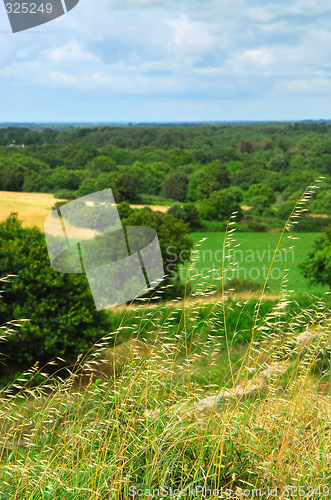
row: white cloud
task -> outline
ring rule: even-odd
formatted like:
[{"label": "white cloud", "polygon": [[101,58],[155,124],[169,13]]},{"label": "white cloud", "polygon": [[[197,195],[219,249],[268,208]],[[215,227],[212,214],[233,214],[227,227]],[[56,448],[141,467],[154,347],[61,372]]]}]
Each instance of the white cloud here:
[{"label": "white cloud", "polygon": [[268,66],[273,62],[274,58],[272,54],[271,50],[270,50],[266,48],[258,48],[260,49],[255,49],[244,51],[238,58],[245,62],[252,63],[258,66]]},{"label": "white cloud", "polygon": [[[81,1],[77,7],[57,20],[34,31],[56,31],[42,34],[21,33],[17,35],[0,33],[0,85],[3,90],[1,104],[2,120],[16,120],[23,110],[30,111],[32,122],[37,108],[45,111],[45,120],[52,121],[51,109],[57,117],[63,105],[63,113],[71,113],[73,121],[83,102],[86,110],[94,100],[116,103],[117,119],[121,119],[121,108],[124,115],[148,109],[149,116],[154,116],[153,108],[140,104],[160,99],[169,102],[169,109],[186,111],[211,114],[214,102],[233,103],[233,115],[240,111],[258,109],[260,101],[267,111],[266,99],[274,100],[278,97],[288,103],[276,109],[293,109],[293,114],[302,112],[295,107],[293,96],[297,93],[314,102],[315,97],[329,96],[329,77],[331,73],[331,5],[329,0],[300,0],[268,3],[246,0],[189,0],[95,0],[88,2]],[[7,31],[9,27],[5,10],[0,7],[0,30]],[[169,120],[166,104],[156,108]],[[230,103],[219,107],[231,112]],[[52,95],[57,96],[52,109]],[[184,103],[190,99],[189,109]]]},{"label": "white cloud", "polygon": [[182,50],[196,54],[200,54],[212,48],[211,47],[216,45],[217,37],[211,34],[206,25],[190,20],[187,15],[182,15],[180,18],[171,20],[166,20],[166,23],[173,29],[173,38],[172,43],[174,43],[177,50]]},{"label": "white cloud", "polygon": [[312,78],[310,79],[294,79],[290,81],[276,83],[272,91],[272,95],[275,96],[283,95],[284,96],[296,96],[300,95],[305,96],[324,96],[330,98],[331,94],[331,79],[323,78]]}]

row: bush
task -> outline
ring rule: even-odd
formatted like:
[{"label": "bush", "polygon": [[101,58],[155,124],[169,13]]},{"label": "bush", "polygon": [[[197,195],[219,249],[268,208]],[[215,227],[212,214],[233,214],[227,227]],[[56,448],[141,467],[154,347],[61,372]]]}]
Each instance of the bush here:
[{"label": "bush", "polygon": [[187,204],[182,207],[179,203],[175,203],[168,209],[167,213],[171,215],[178,220],[182,220],[188,224],[192,230],[197,230],[201,228],[201,223],[200,212],[198,208],[193,204]]},{"label": "bush", "polygon": [[54,198],[67,200],[70,201],[71,201],[77,198],[76,197],[74,191],[67,189],[63,189],[58,191],[54,194]]},{"label": "bush", "polygon": [[321,217],[313,217],[304,215],[299,219],[298,220],[298,224],[295,225],[295,231],[300,232],[322,232],[327,225],[331,223],[331,218],[329,217],[325,218]]},{"label": "bush", "polygon": [[256,292],[262,289],[262,287],[259,283],[252,281],[248,279],[242,279],[234,278],[232,279],[227,281],[224,286],[224,290],[226,291],[233,290],[235,294],[236,293],[249,292]]},{"label": "bush", "polygon": [[23,229],[16,214],[12,214],[4,223],[0,224],[0,276],[11,274],[17,275],[5,287],[5,292],[0,301],[0,324],[15,319],[29,319],[19,331],[7,339],[0,347],[0,361],[8,366],[0,365],[0,375],[27,368],[37,361],[45,363],[57,356],[72,360],[85,351],[107,332],[111,326],[109,317],[104,311],[96,312],[92,295],[85,275],[62,274],[53,270],[50,265],[46,245],[45,236],[37,228]]},{"label": "bush", "polygon": [[264,232],[266,229],[266,225],[255,220],[251,220],[247,225],[248,229],[253,232]]}]

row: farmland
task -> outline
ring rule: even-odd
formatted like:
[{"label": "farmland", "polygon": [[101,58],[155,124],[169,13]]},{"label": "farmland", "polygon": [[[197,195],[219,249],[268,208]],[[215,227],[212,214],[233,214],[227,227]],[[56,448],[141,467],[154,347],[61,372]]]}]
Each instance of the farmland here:
[{"label": "farmland", "polygon": [[[328,287],[317,285],[310,286],[308,281],[303,277],[298,268],[298,264],[305,260],[312,249],[313,242],[319,235],[318,233],[286,233],[283,238],[276,255],[269,279],[270,293],[275,294],[279,293],[284,270],[288,268],[288,289],[298,292],[321,294],[327,291]],[[279,239],[280,235],[275,233],[235,233],[233,246],[241,245],[235,248],[235,270],[228,273],[228,278],[249,279],[263,285],[275,250]],[[208,275],[209,282],[217,277],[217,273],[209,272],[213,269],[221,270],[222,251],[225,233],[207,233],[195,232],[191,236],[196,245],[200,240],[207,238],[195,249],[198,250],[197,259],[192,270],[188,276],[193,282],[201,278],[195,278],[196,274]],[[187,266],[182,267],[181,279],[185,279]],[[287,239],[289,234],[293,238],[299,238],[294,240]]]},{"label": "farmland", "polygon": [[[37,227],[42,231],[44,231],[44,221],[51,212],[53,205],[57,202],[65,200],[55,198],[53,194],[43,193],[26,193],[20,192],[0,191],[0,223],[5,221],[10,214],[14,212],[18,213],[19,218],[22,222],[23,227]],[[160,211],[165,212],[168,207],[164,206],[152,205],[151,208]],[[132,205],[133,208],[141,208],[145,205]]]},{"label": "farmland", "polygon": [[[306,233],[290,234],[296,240],[288,240],[288,233],[285,234],[275,257],[274,265],[269,278],[269,293],[278,295],[285,269],[289,269],[288,273],[288,289],[298,292],[321,294],[327,291],[328,287],[320,285],[309,285],[308,281],[303,277],[298,268],[298,264],[305,260],[312,249],[313,241],[321,234],[317,233]],[[275,249],[280,237],[280,233],[249,233],[237,232],[234,237],[235,241],[232,246],[236,246],[234,255],[236,264],[235,270],[228,273],[228,278],[248,279],[263,286]],[[44,221],[51,211],[55,201],[62,201],[53,197],[55,195],[44,193],[30,193],[8,192],[1,191],[0,196],[0,222],[4,221],[13,212],[17,212],[19,218],[22,222],[23,227],[31,227],[36,226],[43,232]],[[200,246],[196,248],[199,252],[193,268],[187,276],[186,272],[187,266],[181,266],[180,275],[182,281],[188,278],[193,282],[200,278],[194,276],[198,274],[209,275],[209,281],[213,281],[217,276],[217,272],[210,272],[214,269],[219,271],[222,265],[223,245],[225,233],[219,232],[214,233],[194,232],[189,235],[196,245],[200,240],[204,239]],[[169,250],[169,271],[171,271],[171,250]],[[151,206],[151,208],[159,210],[166,207]],[[142,205],[132,206],[136,208],[142,208]]]},{"label": "farmland", "polygon": [[25,193],[0,191],[0,223],[5,221],[10,214],[14,212],[18,213],[18,217],[22,222],[23,227],[31,227],[35,226],[43,231],[44,225],[44,221],[51,211],[52,207],[60,199],[55,199],[52,194],[42,193]]},{"label": "farmland", "polygon": [[[331,189],[330,162],[331,126],[260,126],[252,127],[211,127],[176,129],[110,128],[37,132],[18,129],[0,132],[0,303],[0,323],[3,339],[0,351],[1,440],[0,500],[22,498],[34,500],[48,496],[55,500],[127,499],[137,486],[139,492],[163,485],[184,490],[192,487],[236,491],[230,498],[243,498],[242,488],[250,486],[243,496],[286,498],[291,485],[302,496],[330,496],[330,431],[330,297],[327,286],[309,284],[298,268],[313,249],[314,240],[324,232],[317,264],[325,263],[315,281],[331,283],[328,262],[331,251]],[[51,267],[44,235],[44,221],[57,201],[67,202],[111,187],[123,225],[152,227],[158,235],[164,268],[170,275],[155,292],[106,310],[96,310],[87,274],[62,273]],[[325,173],[323,188],[296,204],[309,184]],[[280,243],[281,230],[290,215],[297,233],[286,233]],[[224,243],[224,229],[235,211],[238,221]],[[209,294],[209,283],[220,289],[224,275],[226,294]],[[279,293],[286,272],[289,295]],[[190,266],[184,263],[194,242],[195,246]],[[266,277],[270,276],[264,297],[260,293]],[[9,139],[27,147],[8,147]],[[306,204],[314,217],[305,216]],[[187,276],[192,287],[183,285]],[[145,498],[159,497],[148,493]]]}]

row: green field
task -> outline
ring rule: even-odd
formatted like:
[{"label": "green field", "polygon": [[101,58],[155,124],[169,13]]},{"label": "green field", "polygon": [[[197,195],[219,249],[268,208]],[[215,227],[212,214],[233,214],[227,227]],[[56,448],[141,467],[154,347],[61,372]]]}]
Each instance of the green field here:
[{"label": "green field", "polygon": [[[286,233],[283,237],[275,258],[268,283],[270,293],[275,294],[279,293],[285,269],[287,269],[288,289],[297,292],[306,292],[316,294],[321,294],[328,291],[328,287],[318,285],[310,286],[308,281],[303,277],[298,268],[298,264],[305,260],[312,249],[313,242],[321,234],[317,233]],[[275,250],[280,237],[279,233],[235,233],[233,237],[235,241],[230,245],[235,251],[235,260],[237,264],[234,271],[230,271],[226,276],[241,279],[245,278],[262,285],[265,280]],[[209,273],[208,281],[214,280],[217,276],[217,271],[209,272],[213,269],[219,270],[219,277],[221,274],[223,242],[225,233],[196,233],[190,234],[196,245],[202,238],[208,238],[195,248],[199,251],[193,270],[189,274],[190,281],[194,281]],[[181,279],[185,280],[187,265],[181,269]],[[288,238],[288,236],[299,238],[294,240]],[[194,276],[200,274],[199,278]],[[221,282],[216,280],[216,284]]]}]

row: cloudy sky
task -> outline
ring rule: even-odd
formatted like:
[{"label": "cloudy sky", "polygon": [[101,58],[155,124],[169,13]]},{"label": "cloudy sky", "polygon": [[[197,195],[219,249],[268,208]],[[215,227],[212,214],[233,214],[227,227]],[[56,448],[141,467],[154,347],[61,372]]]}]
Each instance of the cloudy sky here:
[{"label": "cloudy sky", "polygon": [[331,0],[279,0],[273,3],[256,0],[81,0],[76,8],[64,16],[44,25],[26,32],[12,34],[4,5],[0,5],[0,121],[78,122],[149,121],[199,121],[331,119]]}]

